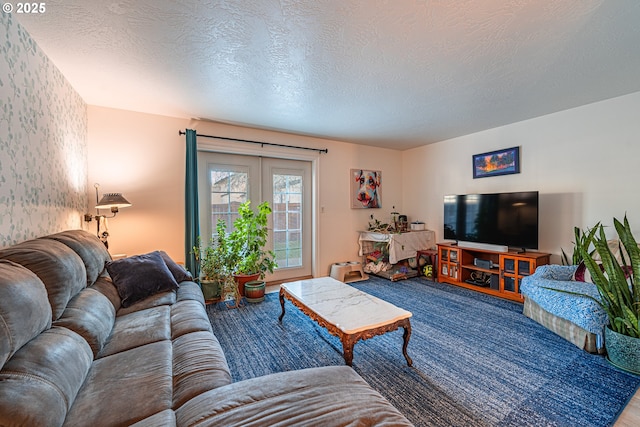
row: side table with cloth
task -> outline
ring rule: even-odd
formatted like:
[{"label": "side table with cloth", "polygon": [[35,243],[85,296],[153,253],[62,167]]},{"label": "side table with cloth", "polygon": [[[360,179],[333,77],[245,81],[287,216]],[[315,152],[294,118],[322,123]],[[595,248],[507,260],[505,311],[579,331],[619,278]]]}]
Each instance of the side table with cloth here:
[{"label": "side table with cloth", "polygon": [[435,232],[431,230],[424,230],[422,231],[412,231],[398,234],[362,231],[359,236],[359,256],[362,256],[373,251],[374,244],[382,242],[388,243],[389,261],[392,265],[402,260],[415,257],[418,250],[430,249],[435,246]]}]

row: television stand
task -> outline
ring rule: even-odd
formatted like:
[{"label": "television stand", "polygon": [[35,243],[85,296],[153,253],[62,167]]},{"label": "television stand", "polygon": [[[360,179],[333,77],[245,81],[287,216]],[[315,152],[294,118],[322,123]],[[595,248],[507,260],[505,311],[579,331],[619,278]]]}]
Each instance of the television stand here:
[{"label": "television stand", "polygon": [[551,254],[528,251],[495,251],[478,248],[471,248],[442,243],[438,245],[438,281],[443,282],[514,301],[523,302],[524,300],[520,292],[520,282],[522,278],[534,273],[536,268],[541,265],[549,264]]}]

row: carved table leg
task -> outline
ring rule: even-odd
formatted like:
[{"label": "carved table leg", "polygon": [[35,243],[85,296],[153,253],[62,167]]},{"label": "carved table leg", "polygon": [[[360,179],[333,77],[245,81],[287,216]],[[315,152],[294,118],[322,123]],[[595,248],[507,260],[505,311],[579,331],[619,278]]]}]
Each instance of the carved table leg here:
[{"label": "carved table leg", "polygon": [[407,352],[408,343],[411,335],[411,325],[409,319],[406,319],[406,321],[404,325],[403,324],[404,330],[403,338],[404,340],[403,349],[403,353],[409,367],[413,366],[412,365],[412,360],[409,356]]},{"label": "carved table leg", "polygon": [[345,362],[347,366],[352,366],[353,354],[353,349],[355,344],[355,340],[350,336],[341,336],[341,338],[343,349],[343,353]]},{"label": "carved table leg", "polygon": [[279,317],[279,321],[282,322],[282,320],[285,314],[285,304],[284,291],[281,287],[279,294],[279,297],[282,311],[280,316]]}]

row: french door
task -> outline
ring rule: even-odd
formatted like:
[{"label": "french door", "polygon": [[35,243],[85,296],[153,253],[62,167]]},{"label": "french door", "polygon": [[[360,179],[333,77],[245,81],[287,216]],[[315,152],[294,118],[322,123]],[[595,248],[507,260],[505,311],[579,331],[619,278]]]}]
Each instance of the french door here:
[{"label": "french door", "polygon": [[263,201],[268,201],[273,211],[269,219],[269,230],[268,249],[275,251],[277,267],[274,272],[265,278],[269,281],[282,280],[311,275],[312,206],[311,187],[311,163],[307,161],[289,160],[242,155],[213,153],[201,151],[198,155],[199,184],[200,228],[202,238],[207,240],[214,235],[217,221],[222,218],[227,223],[227,231],[231,231],[233,222],[237,216],[237,207],[249,199],[253,208]]}]

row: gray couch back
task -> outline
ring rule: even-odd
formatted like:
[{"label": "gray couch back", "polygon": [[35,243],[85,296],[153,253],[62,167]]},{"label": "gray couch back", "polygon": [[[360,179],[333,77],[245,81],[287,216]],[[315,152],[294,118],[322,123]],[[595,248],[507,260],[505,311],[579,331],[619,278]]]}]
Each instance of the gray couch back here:
[{"label": "gray couch back", "polygon": [[113,286],[100,285],[105,265],[111,258],[103,244],[94,236],[82,230],[71,230],[22,243],[0,251],[0,425],[61,425],[87,375],[95,355],[100,351],[113,327],[116,312],[119,307],[119,297],[111,290]]}]

